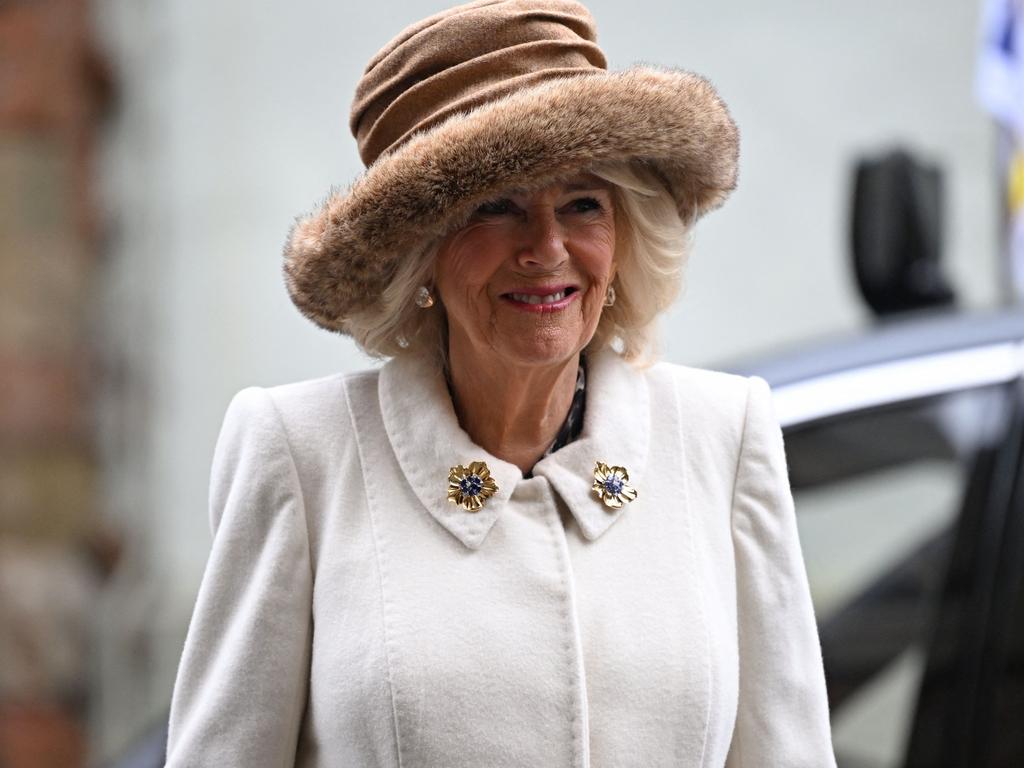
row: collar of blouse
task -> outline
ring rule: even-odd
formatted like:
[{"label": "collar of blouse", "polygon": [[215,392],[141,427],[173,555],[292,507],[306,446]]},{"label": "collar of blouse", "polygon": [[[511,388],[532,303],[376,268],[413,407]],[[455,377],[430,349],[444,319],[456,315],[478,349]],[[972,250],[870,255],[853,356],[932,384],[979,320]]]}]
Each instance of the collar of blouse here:
[{"label": "collar of blouse", "polygon": [[[593,491],[595,465],[598,461],[627,468],[632,485],[643,495],[651,413],[646,378],[612,351],[604,351],[587,357],[586,405],[582,432],[575,441],[542,458],[533,468],[531,478],[524,478],[519,468],[492,455],[474,443],[458,424],[442,370],[431,358],[411,354],[392,359],[380,371],[379,395],[384,425],[400,467],[422,505],[448,531],[471,550],[479,548],[519,485],[525,498],[535,494],[539,485],[547,482],[565,502],[586,538],[594,541],[622,515],[629,514],[632,503],[615,510],[607,507]],[[458,464],[468,465],[472,461],[485,461],[499,490],[475,513],[447,501],[449,469]]]}]

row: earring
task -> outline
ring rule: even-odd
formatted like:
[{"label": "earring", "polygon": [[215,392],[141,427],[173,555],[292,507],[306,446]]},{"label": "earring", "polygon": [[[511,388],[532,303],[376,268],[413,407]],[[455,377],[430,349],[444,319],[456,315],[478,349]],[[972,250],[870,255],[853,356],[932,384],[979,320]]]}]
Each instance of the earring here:
[{"label": "earring", "polygon": [[427,286],[420,286],[415,295],[415,304],[422,309],[426,309],[432,307],[434,304],[434,297],[430,290]]},{"label": "earring", "polygon": [[609,285],[606,294],[606,298],[604,304],[605,307],[609,307],[613,306],[616,300],[616,293],[614,287],[611,285]]}]

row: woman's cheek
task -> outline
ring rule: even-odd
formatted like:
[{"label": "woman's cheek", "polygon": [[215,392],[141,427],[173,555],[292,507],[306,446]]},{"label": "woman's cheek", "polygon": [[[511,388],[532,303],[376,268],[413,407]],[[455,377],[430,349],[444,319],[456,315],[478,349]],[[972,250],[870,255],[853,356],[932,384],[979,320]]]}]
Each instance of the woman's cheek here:
[{"label": "woman's cheek", "polygon": [[589,325],[595,324],[599,318],[604,304],[605,287],[605,283],[596,279],[591,282],[591,287],[588,293],[584,316],[585,322]]}]

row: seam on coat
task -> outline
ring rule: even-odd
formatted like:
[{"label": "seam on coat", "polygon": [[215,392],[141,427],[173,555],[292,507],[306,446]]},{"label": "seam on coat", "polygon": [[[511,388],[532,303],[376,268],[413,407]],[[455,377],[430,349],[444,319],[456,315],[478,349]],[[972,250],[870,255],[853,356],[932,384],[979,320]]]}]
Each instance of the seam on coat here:
[{"label": "seam on coat", "polygon": [[374,516],[375,501],[367,481],[365,469],[367,465],[356,417],[348,390],[349,381],[347,377],[342,388],[345,398],[345,403],[352,427],[360,463],[360,474],[363,479],[364,493],[367,499],[367,508],[377,568],[381,600],[381,620],[385,660],[387,667],[387,678],[392,708],[395,749],[399,768],[403,765],[391,654],[391,642],[387,623],[388,607],[385,586],[384,566]]},{"label": "seam on coat", "polygon": [[270,403],[285,442],[294,482],[299,491],[298,497],[302,507],[302,516],[306,539],[307,551],[309,555],[309,574],[315,587],[315,572],[313,568],[312,555],[313,549],[310,538],[306,496],[301,481],[294,458],[291,439],[287,428],[278,406],[269,390],[261,388]]},{"label": "seam on coat", "polygon": [[[705,605],[703,583],[695,584],[698,601],[699,618],[703,631],[705,643],[705,665],[706,677],[705,700],[705,723],[698,766],[704,767],[706,757],[712,712],[713,675],[712,670],[712,653],[710,631]],[[688,467],[682,466],[686,522],[690,551],[689,563],[696,563],[698,557],[692,516],[693,512],[690,500]],[[682,407],[680,397],[680,377],[674,376],[672,389],[678,422],[678,436],[684,459],[687,458],[683,428]],[[699,570],[691,567],[691,576],[697,582],[700,578]]]},{"label": "seam on coat", "polygon": [[313,622],[312,609],[315,587],[315,577],[312,565],[312,549],[310,542],[306,499],[295,461],[290,438],[280,411],[269,390],[262,387],[258,388],[269,403],[287,451],[294,487],[298,489],[297,500],[301,507],[301,517],[305,534],[310,583],[310,613],[308,626],[306,684],[300,691],[300,700],[293,702],[294,709],[298,712],[299,720],[296,731],[296,751],[300,748],[303,732],[303,726],[308,711],[310,698],[310,682],[312,671]]},{"label": "seam on coat", "polygon": [[[584,704],[582,693],[586,684],[585,670],[583,667],[582,642],[577,646],[577,623],[574,618],[575,594],[573,574],[569,558],[568,545],[565,528],[560,524],[557,506],[555,503],[555,515],[546,514],[548,527],[551,532],[557,560],[560,564],[564,581],[563,609],[562,616],[568,635],[568,641],[565,648],[569,671],[570,709],[571,716],[570,725],[573,745],[570,765],[574,768],[589,768],[589,744],[583,746],[583,739],[585,728],[578,715]],[[549,493],[549,500],[554,501],[554,495]],[[580,654],[577,659],[577,647]]]},{"label": "seam on coat", "polygon": [[[743,429],[739,447],[730,508],[730,539],[732,537],[735,527],[736,494],[743,456],[745,451],[750,417],[750,409],[755,383],[752,377],[747,377],[748,385],[743,421]],[[738,723],[740,715],[741,699],[743,683],[742,677],[743,673],[742,654],[743,649],[741,633],[742,629],[742,622],[738,614],[739,586],[737,583],[737,644],[738,654],[737,703],[736,716],[733,731],[733,737],[736,741],[736,755],[739,768],[745,765],[744,748]],[[735,562],[735,544],[733,544],[734,558]]]},{"label": "seam on coat", "polygon": [[748,384],[747,395],[742,423],[742,431],[737,458],[730,504],[730,526],[734,525],[734,517],[736,494],[740,469],[745,448],[749,418],[750,405],[754,383],[751,376],[747,378]]}]

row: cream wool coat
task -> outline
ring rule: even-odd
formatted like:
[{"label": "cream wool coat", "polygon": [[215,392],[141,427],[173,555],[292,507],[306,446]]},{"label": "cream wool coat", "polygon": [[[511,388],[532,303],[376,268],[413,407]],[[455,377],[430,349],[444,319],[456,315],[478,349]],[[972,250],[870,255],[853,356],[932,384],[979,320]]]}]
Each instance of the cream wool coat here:
[{"label": "cream wool coat", "polygon": [[[765,380],[661,363],[639,372],[608,351],[590,358],[584,428],[580,438],[536,464],[532,479],[473,444],[457,423],[441,372],[421,358],[393,359],[380,370],[238,392],[227,411],[213,461],[210,510],[214,541],[178,672],[171,712],[167,766],[328,766],[340,768],[631,767],[826,768],[834,765],[820,647],[797,532],[781,434]],[[450,466],[486,460],[500,491],[474,514],[445,500]],[[590,490],[597,460],[626,467],[639,498],[619,511],[607,509]]]}]

